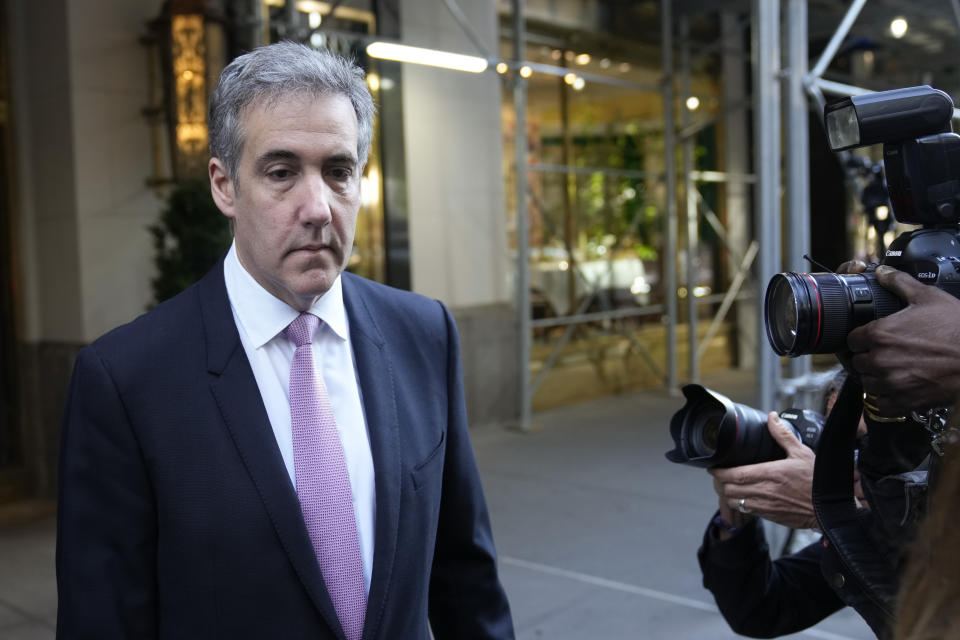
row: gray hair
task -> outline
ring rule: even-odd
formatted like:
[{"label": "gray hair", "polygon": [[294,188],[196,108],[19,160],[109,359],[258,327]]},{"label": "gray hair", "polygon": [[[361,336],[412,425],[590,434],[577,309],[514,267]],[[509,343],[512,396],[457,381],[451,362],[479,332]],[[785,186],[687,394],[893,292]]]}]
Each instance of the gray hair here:
[{"label": "gray hair", "polygon": [[329,51],[312,49],[305,45],[285,41],[258,48],[235,59],[223,69],[210,99],[209,112],[209,126],[210,154],[223,162],[228,174],[236,185],[236,173],[245,140],[241,116],[251,105],[272,101],[285,96],[300,94],[315,96],[326,94],[338,94],[349,98],[356,115],[358,126],[357,156],[361,167],[366,162],[371,142],[375,109],[365,78],[364,71],[351,61]]},{"label": "gray hair", "polygon": [[832,396],[839,393],[848,376],[847,371],[841,366],[832,369],[832,374],[824,386],[821,392],[820,411],[825,417],[829,414],[828,405]]}]

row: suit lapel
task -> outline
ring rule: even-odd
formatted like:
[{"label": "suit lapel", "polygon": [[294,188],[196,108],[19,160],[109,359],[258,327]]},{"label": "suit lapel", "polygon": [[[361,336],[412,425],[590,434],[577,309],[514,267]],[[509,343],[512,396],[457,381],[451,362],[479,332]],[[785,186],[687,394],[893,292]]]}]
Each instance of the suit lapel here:
[{"label": "suit lapel", "polygon": [[399,509],[402,486],[400,455],[399,426],[391,360],[387,353],[386,344],[367,306],[360,283],[351,274],[343,274],[344,299],[350,326],[350,337],[356,364],[374,464],[376,497],[376,517],[374,545],[374,561],[363,636],[366,640],[376,637],[387,600],[398,543]]},{"label": "suit lapel", "polygon": [[200,283],[199,296],[207,348],[207,367],[211,377],[211,390],[228,430],[270,517],[279,539],[304,587],[332,630],[342,639],[343,633],[322,577],[302,516],[298,499],[291,485],[252,371],[238,335],[226,291],[221,260],[220,266],[211,271]]}]

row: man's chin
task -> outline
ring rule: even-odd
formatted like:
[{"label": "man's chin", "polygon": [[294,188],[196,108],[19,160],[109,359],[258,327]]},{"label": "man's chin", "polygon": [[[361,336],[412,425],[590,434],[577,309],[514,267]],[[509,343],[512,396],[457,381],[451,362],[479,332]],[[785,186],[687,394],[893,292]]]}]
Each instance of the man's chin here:
[{"label": "man's chin", "polygon": [[315,298],[324,295],[333,285],[340,273],[340,269],[333,267],[320,268],[310,269],[299,274],[295,280],[296,284],[295,292],[300,296],[304,298]]}]

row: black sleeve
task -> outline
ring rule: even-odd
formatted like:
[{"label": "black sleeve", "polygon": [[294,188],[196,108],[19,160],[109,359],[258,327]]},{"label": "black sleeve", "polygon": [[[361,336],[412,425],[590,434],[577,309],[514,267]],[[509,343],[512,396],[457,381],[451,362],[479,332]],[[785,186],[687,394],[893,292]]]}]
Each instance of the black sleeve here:
[{"label": "black sleeve", "polygon": [[908,547],[926,510],[928,487],[928,471],[931,450],[930,435],[922,425],[912,420],[902,423],[878,423],[867,417],[868,435],[860,441],[858,464],[863,490],[870,508],[872,520],[871,525],[867,530],[877,551],[887,557],[899,561],[903,550]]},{"label": "black sleeve", "polygon": [[762,526],[754,519],[728,540],[720,541],[713,523],[707,528],[698,556],[705,588],[711,591],[721,612],[733,631],[749,637],[770,638],[803,630],[819,622],[844,606],[823,577],[820,569],[821,543],[817,541],[794,554],[771,561]]},{"label": "black sleeve", "polygon": [[61,450],[56,562],[58,593],[57,639],[90,638],[105,639],[136,638],[146,640],[156,637],[156,520],[153,494],[144,461],[121,397],[107,368],[91,346],[80,352],[73,374],[64,425]]},{"label": "black sleeve", "polygon": [[496,557],[490,523],[479,474],[469,437],[459,354],[459,342],[453,318],[444,306],[448,344],[448,417],[446,455],[444,460],[443,485],[435,552],[429,591],[429,615],[434,637],[438,640],[511,640],[515,637],[510,610],[505,592],[499,580]]}]

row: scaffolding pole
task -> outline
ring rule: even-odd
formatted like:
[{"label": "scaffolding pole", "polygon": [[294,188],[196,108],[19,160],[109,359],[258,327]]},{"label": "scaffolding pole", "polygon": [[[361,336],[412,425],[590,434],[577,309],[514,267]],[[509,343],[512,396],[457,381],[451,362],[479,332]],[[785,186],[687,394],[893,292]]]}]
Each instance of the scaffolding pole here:
[{"label": "scaffolding pole", "polygon": [[668,391],[675,394],[678,390],[677,357],[677,321],[678,317],[676,256],[677,252],[676,187],[674,113],[672,5],[672,0],[662,0],[661,9],[662,96],[663,102],[665,173],[665,197],[664,210],[666,243],[663,260],[664,280],[664,292],[667,321],[667,381]]},{"label": "scaffolding pole", "polygon": [[[696,282],[698,242],[698,209],[697,186],[693,179],[694,165],[694,135],[688,135],[683,138],[682,155],[684,176],[686,213],[685,282],[687,306],[688,341],[688,380],[692,383],[699,383],[699,352],[697,342],[697,300],[693,293]],[[679,22],[681,46],[680,51],[681,65],[681,128],[686,131],[690,125],[690,111],[685,102],[691,95],[690,72],[689,19],[688,15],[682,15]]]},{"label": "scaffolding pole", "polygon": [[513,76],[513,91],[515,119],[514,144],[515,148],[517,251],[517,276],[516,281],[518,344],[517,352],[519,385],[519,429],[529,430],[531,409],[530,364],[532,347],[531,343],[532,333],[530,311],[529,225],[526,205],[527,191],[527,149],[526,126],[527,89],[526,81],[518,71],[525,58],[524,0],[512,0],[513,16],[513,55],[516,66]]},{"label": "scaffolding pole", "polygon": [[[754,92],[756,121],[754,162],[757,179],[755,190],[755,235],[760,245],[757,280],[762,289],[781,266],[780,147],[780,87],[778,74],[780,70],[780,28],[779,1],[753,0],[753,24]],[[779,387],[780,373],[779,359],[772,350],[764,345],[759,348],[757,372],[759,403],[763,410],[775,409],[775,394]],[[757,314],[758,336],[766,336],[762,303]]]},{"label": "scaffolding pole", "polygon": [[[787,75],[787,145],[789,151],[786,155],[787,173],[786,195],[787,203],[786,264],[788,269],[795,271],[806,271],[803,258],[810,245],[809,123],[808,112],[808,100],[805,85],[808,71],[807,18],[807,0],[788,0],[787,17],[787,47],[789,71]],[[789,359],[789,376],[794,380],[806,378],[811,371],[811,356],[804,356]]]}]

